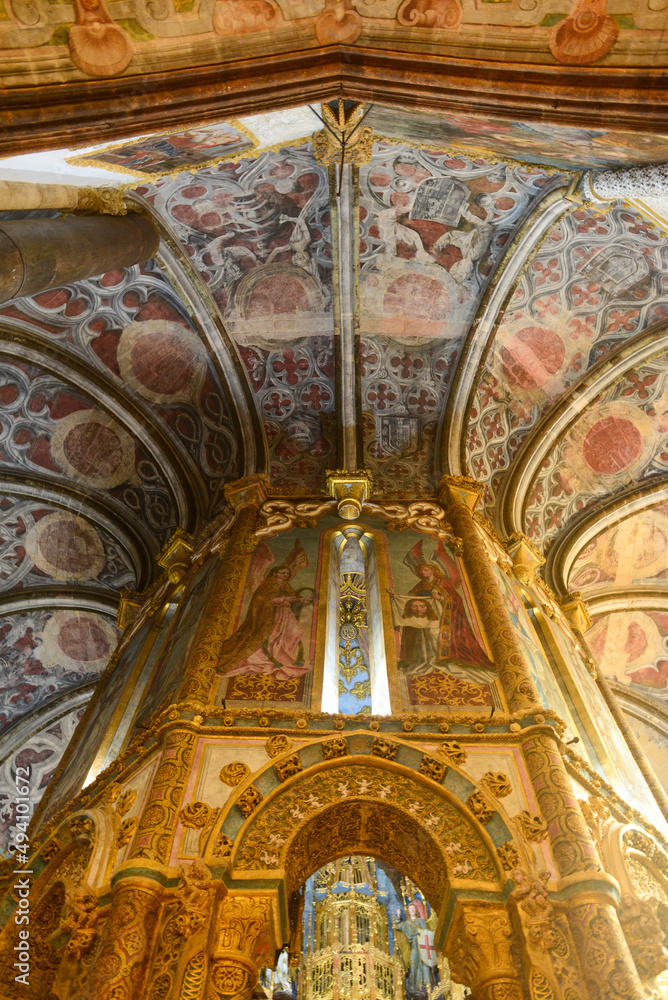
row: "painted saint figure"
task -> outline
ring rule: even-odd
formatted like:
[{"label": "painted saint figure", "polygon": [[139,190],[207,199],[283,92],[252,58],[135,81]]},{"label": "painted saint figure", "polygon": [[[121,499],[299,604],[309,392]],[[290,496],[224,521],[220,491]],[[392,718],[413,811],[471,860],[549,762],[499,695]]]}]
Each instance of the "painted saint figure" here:
[{"label": "painted saint figure", "polygon": [[[302,607],[312,601],[300,596],[289,584],[289,580],[301,569],[308,565],[308,559],[298,539],[289,554],[280,566],[269,568],[263,581],[256,586],[250,600],[244,621],[223,644],[217,671],[229,676],[248,674],[270,674],[280,679],[300,676],[311,668],[305,660],[302,640],[304,631],[298,617]],[[256,552],[255,573],[251,569],[251,576],[258,576],[258,567],[266,569],[267,561],[273,562],[274,556],[265,544],[267,555],[262,550]]]},{"label": "painted saint figure", "polygon": [[[440,621],[442,608],[439,601],[411,598],[406,601],[399,619],[401,626],[401,633],[399,663],[399,667],[415,674],[425,674],[439,668],[439,647]],[[395,606],[399,603],[393,594]]]}]

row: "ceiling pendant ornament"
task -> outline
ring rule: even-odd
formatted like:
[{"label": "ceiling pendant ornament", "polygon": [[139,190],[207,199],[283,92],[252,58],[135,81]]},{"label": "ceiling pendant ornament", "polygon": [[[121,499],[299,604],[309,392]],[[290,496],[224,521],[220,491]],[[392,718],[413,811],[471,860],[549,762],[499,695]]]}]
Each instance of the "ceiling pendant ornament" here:
[{"label": "ceiling pendant ornament", "polygon": [[[346,163],[362,164],[370,160],[374,140],[372,127],[361,124],[365,116],[364,104],[354,104],[352,108],[346,109],[346,104],[351,104],[339,98],[337,114],[329,104],[322,104],[322,120],[325,127],[321,131],[314,133],[312,139],[314,154],[317,161],[323,165]],[[337,16],[339,9],[343,10],[344,6],[341,2],[334,9],[323,12],[321,19],[328,15],[333,19]],[[349,13],[359,17],[353,9]]]},{"label": "ceiling pendant ornament", "polygon": [[337,510],[339,515],[346,520],[357,520],[361,514],[363,505],[368,499],[371,490],[372,482],[370,474],[364,471],[334,470],[326,474],[328,491],[337,501]]}]

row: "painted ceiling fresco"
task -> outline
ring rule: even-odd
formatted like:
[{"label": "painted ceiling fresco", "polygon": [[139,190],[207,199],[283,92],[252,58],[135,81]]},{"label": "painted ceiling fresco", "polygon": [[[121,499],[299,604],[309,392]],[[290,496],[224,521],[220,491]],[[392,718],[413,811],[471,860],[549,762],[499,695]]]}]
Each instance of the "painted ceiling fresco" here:
[{"label": "painted ceiling fresco", "polygon": [[[652,223],[631,210],[616,207],[606,212],[596,208],[574,210],[551,228],[511,297],[494,337],[469,418],[468,461],[477,478],[486,484],[484,501],[489,511],[523,442],[544,415],[595,365],[599,364],[617,347],[651,327],[653,341],[668,318],[668,241]],[[624,398],[628,395],[625,386],[621,391]]]},{"label": "painted ceiling fresco", "polygon": [[[178,527],[196,535],[224,508],[224,485],[257,470],[286,498],[321,495],[327,469],[364,466],[384,496],[434,497],[442,474],[472,475],[484,488],[482,510],[502,538],[523,532],[545,557],[544,579],[560,595],[580,590],[594,620],[588,638],[600,668],[620,689],[660,707],[668,695],[668,225],[637,203],[583,203],[573,168],[646,160],[649,138],[640,133],[606,142],[605,133],[499,120],[423,115],[375,108],[367,153],[341,170],[309,134],[261,143],[247,120],[150,136],[91,151],[70,166],[89,181],[100,163],[135,172],[117,175],[133,205],[151,216],[163,239],[155,260],[0,306],[0,728],[7,739],[100,676],[114,645],[116,610],[122,589],[145,590],[157,577],[156,555]],[[285,13],[268,2],[255,13],[281,33]],[[355,413],[357,443],[343,444],[343,413]],[[217,0],[216,24],[234,15],[236,0]],[[307,7],[290,9],[289,20],[318,17]],[[497,3],[492,14],[502,23],[508,9]],[[544,34],[568,20],[567,8]]]},{"label": "painted ceiling fresco", "polygon": [[447,398],[450,382],[465,337],[487,283],[503,255],[511,235],[549,180],[543,171],[509,167],[479,159],[472,161],[401,145],[377,144],[369,162],[360,169],[359,210],[359,320],[361,339],[365,461],[383,488],[396,486],[416,492],[434,492],[434,462],[438,421]]},{"label": "painted ceiling fresco", "polygon": [[[78,0],[72,7],[39,0],[29,5],[15,1],[0,8],[0,42],[9,85],[21,86],[37,66],[43,83],[138,74],[154,71],[157,62],[169,70],[220,63],[240,58],[267,57],[278,52],[302,52],[328,45],[384,48],[389,35],[393,50],[407,52],[419,45],[440,56],[463,56],[548,65],[584,66],[603,61],[612,66],[655,66],[665,57],[664,10],[649,0],[637,0],[631,7],[618,3],[597,5],[581,23],[579,4],[564,0],[517,5],[504,0],[476,5],[463,0],[370,0],[334,5],[321,0],[210,0],[197,4],[190,0],[166,0],[158,5],[134,2],[120,6],[113,0]],[[33,52],[31,60],[21,61],[22,48]]]}]

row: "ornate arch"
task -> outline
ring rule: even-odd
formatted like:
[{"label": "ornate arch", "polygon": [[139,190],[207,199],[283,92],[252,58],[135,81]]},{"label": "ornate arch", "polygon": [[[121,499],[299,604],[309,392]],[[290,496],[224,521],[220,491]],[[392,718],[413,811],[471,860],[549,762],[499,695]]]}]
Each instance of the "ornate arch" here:
[{"label": "ornate arch", "polygon": [[444,740],[436,756],[397,740],[361,731],[292,747],[287,737],[275,735],[273,760],[252,776],[239,761],[237,791],[219,813],[202,803],[191,803],[180,815],[191,813],[192,825],[201,827],[205,838],[204,859],[212,868],[226,863],[230,890],[263,886],[279,893],[284,902],[322,864],[348,853],[366,853],[384,860],[410,875],[437,909],[453,898],[484,898],[497,903],[504,899],[505,872],[525,857],[521,836],[513,839],[514,822],[509,819],[498,800],[512,791],[506,776],[487,773],[476,783],[459,768],[466,754],[453,740]]}]

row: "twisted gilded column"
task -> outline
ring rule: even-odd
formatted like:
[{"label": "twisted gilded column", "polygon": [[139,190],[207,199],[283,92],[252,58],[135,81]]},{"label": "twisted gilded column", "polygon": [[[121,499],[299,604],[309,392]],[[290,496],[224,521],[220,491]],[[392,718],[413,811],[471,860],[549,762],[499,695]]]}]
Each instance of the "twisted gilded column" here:
[{"label": "twisted gilded column", "polygon": [[[604,962],[600,970],[591,964],[599,943],[597,936],[603,925],[610,941],[617,942],[622,934],[615,908],[611,904],[614,894],[613,882],[603,873],[597,850],[582,813],[556,739],[551,732],[535,730],[522,741],[522,749],[559,873],[571,893],[568,914],[574,940],[592,998],[614,996],[620,1000],[639,1000],[640,982],[627,946],[619,950],[613,970]],[[514,711],[530,708],[540,711],[537,693],[473,516],[481,489],[473,479],[444,476],[440,500],[449,504],[448,517],[455,532],[464,542],[464,560],[510,708]],[[479,994],[487,1000],[496,995],[485,988]],[[515,995],[509,985],[507,993],[509,1000]],[[610,944],[610,955],[617,945]]]},{"label": "twisted gilded column", "polygon": [[541,708],[538,694],[522,649],[518,641],[503,596],[490,565],[490,560],[472,514],[482,489],[472,478],[446,476],[441,481],[440,501],[448,506],[448,516],[454,531],[463,541],[463,561],[472,585],[477,606],[480,612],[507,700],[511,712],[534,708],[538,712]]},{"label": "twisted gilded column", "polygon": [[110,911],[104,927],[101,949],[94,965],[82,1000],[144,1000],[147,994],[146,987],[151,955],[158,924],[162,890],[156,882],[147,878],[129,877],[119,879],[112,888]]},{"label": "twisted gilded column", "polygon": [[169,730],[163,737],[163,747],[159,763],[148,799],[141,815],[130,854],[130,858],[142,858],[166,864],[169,857],[173,834],[193,756],[196,737],[191,731],[178,729]]},{"label": "twisted gilded column", "polygon": [[253,547],[253,533],[257,523],[259,509],[266,499],[267,481],[262,475],[253,475],[226,485],[225,497],[237,512],[229,542],[220,554],[221,564],[202,614],[184,669],[184,678],[177,695],[177,701],[194,700],[206,705],[223,644],[230,630],[230,616],[247,559]]}]

